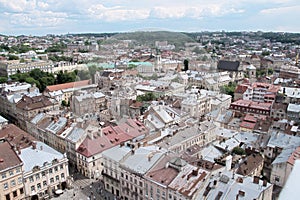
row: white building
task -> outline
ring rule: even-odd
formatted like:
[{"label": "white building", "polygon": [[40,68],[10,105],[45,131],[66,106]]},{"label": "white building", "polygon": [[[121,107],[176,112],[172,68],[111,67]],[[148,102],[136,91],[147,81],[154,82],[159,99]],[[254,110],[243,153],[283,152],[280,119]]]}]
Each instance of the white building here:
[{"label": "white building", "polygon": [[60,189],[64,189],[69,186],[69,181],[68,160],[65,155],[58,152],[47,145],[41,142],[33,143],[32,147],[28,147],[19,151],[20,153],[19,157],[20,157],[24,164],[24,169],[23,178],[25,187],[25,191],[26,197],[38,196],[40,198],[45,197],[43,198],[51,197],[53,193]]}]

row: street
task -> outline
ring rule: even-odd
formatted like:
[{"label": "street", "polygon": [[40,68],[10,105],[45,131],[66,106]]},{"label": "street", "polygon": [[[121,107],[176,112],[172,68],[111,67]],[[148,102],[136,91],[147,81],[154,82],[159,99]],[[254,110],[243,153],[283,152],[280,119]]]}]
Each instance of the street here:
[{"label": "street", "polygon": [[77,175],[74,175],[74,179],[73,188],[68,190],[68,189],[64,190],[64,193],[57,197],[54,197],[51,199],[62,200],[72,199],[77,200],[113,200],[115,199],[114,195],[103,189],[104,187],[103,183],[101,181],[97,181],[90,179],[87,178],[79,174],[75,174]]}]

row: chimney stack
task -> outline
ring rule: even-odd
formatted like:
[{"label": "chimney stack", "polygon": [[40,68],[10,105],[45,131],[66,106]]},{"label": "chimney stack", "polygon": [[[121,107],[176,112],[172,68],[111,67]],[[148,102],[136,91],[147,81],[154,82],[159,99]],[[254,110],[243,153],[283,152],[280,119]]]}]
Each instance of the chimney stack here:
[{"label": "chimney stack", "polygon": [[259,177],[255,176],[253,178],[253,183],[258,184],[259,184]]},{"label": "chimney stack", "polygon": [[33,142],[32,145],[32,149],[36,149],[36,144],[37,146],[36,142]]},{"label": "chimney stack", "polygon": [[18,155],[22,154],[21,153],[20,147],[19,144],[16,148]]},{"label": "chimney stack", "polygon": [[264,179],[263,182],[263,186],[266,187],[267,185],[267,180]]},{"label": "chimney stack", "polygon": [[231,169],[232,161],[232,156],[230,155],[226,157],[226,170],[230,171],[229,170]]}]

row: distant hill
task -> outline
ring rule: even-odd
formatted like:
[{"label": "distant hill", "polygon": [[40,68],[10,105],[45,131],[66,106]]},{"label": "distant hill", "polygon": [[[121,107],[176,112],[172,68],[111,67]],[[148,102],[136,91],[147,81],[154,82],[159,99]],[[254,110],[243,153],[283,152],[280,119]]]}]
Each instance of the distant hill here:
[{"label": "distant hill", "polygon": [[141,31],[139,32],[120,33],[113,36],[112,35],[112,39],[123,40],[133,40],[141,44],[147,44],[153,46],[154,46],[156,40],[157,41],[168,41],[169,44],[173,44],[177,47],[180,47],[184,45],[184,43],[189,42],[195,42],[195,40],[191,37],[183,33],[176,32],[160,31],[149,31],[145,32]]}]

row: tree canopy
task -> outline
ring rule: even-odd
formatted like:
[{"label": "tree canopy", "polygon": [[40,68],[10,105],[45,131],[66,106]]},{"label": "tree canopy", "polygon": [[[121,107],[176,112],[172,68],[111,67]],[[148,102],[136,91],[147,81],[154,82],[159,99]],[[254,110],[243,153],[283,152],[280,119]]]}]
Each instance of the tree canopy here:
[{"label": "tree canopy", "polygon": [[[59,71],[61,72],[57,73],[56,78],[55,78],[54,74],[42,71],[43,70],[37,69],[33,69],[33,70],[27,73],[21,73],[19,72],[10,76],[10,77],[13,81],[26,82],[32,84],[36,84],[36,85],[42,93],[48,85],[60,84],[69,82],[73,82],[75,81],[77,76],[75,74],[79,72],[65,72]],[[4,80],[5,79],[1,80],[4,81]]]},{"label": "tree canopy", "polygon": [[137,96],[136,100],[140,102],[151,101],[155,100],[156,99],[156,95],[154,93],[150,92],[146,93],[147,94]]}]

